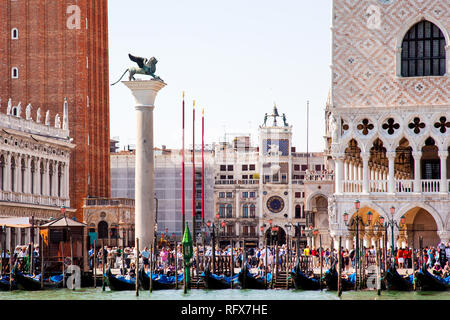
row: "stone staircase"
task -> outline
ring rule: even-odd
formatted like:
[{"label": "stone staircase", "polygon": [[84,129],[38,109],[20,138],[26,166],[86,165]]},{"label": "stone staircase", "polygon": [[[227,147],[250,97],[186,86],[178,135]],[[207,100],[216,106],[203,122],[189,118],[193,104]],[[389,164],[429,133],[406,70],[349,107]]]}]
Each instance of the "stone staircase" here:
[{"label": "stone staircase", "polygon": [[282,272],[278,272],[273,280],[273,288],[276,289],[288,289],[292,287],[292,279],[289,279],[289,276],[286,271],[280,271]]}]

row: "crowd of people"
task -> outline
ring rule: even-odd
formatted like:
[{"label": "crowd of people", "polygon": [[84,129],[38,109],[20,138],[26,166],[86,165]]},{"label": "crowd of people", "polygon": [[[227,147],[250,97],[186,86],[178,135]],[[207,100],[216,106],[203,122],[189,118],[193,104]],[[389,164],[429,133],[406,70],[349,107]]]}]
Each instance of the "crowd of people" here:
[{"label": "crowd of people", "polygon": [[10,259],[12,255],[12,265],[17,267],[18,271],[29,273],[36,273],[40,267],[40,261],[39,246],[35,244],[33,251],[33,271],[31,268],[30,250],[32,247],[31,243],[28,245],[18,245],[12,253],[8,250],[1,250],[0,254],[2,267],[1,268],[2,274],[6,274],[10,272]]},{"label": "crowd of people", "polygon": [[[93,267],[95,258],[97,268],[102,269],[105,262],[105,267],[120,269],[120,273],[135,276],[136,272],[136,258],[139,257],[139,265],[144,267],[149,272],[150,260],[155,262],[153,273],[175,274],[176,270],[183,270],[183,257],[181,245],[176,246],[161,246],[152,257],[149,248],[145,248],[137,254],[136,249],[132,247],[123,249],[116,247],[107,247],[98,251],[95,257],[93,248],[89,252],[89,266]],[[277,248],[278,254],[272,246],[266,251],[263,247],[251,248],[244,249],[227,246],[223,248],[216,248],[215,255],[217,260],[224,256],[233,256],[233,264],[235,268],[240,268],[245,258],[249,266],[258,272],[262,272],[266,269],[265,264],[267,260],[267,270],[271,273],[271,268],[276,264],[280,265],[289,260],[293,266],[297,261],[297,256],[308,257],[312,268],[318,268],[322,265],[323,269],[328,269],[338,259],[338,250],[327,248],[320,249],[307,246],[298,251],[294,248],[287,249],[285,244]],[[395,248],[393,257],[391,250],[386,250],[386,261],[395,263],[397,269],[412,269],[413,253],[416,268],[424,263],[434,274],[444,277],[450,276],[450,243],[437,247],[425,247],[422,252],[418,249],[413,252],[411,248]],[[204,269],[204,265],[211,261],[213,254],[211,246],[195,246],[193,254],[193,269]],[[343,248],[341,253],[342,255],[343,271],[348,273],[353,272],[357,257],[355,249],[348,250]],[[365,266],[376,262],[376,249],[372,246],[368,248],[364,247],[361,251],[361,260]],[[381,256],[379,261],[383,263]],[[319,258],[322,253],[322,259]]]}]

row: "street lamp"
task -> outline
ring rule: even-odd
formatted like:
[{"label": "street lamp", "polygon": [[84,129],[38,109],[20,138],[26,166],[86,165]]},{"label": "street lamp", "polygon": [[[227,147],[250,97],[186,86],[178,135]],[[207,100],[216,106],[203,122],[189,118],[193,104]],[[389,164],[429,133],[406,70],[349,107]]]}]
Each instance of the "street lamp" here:
[{"label": "street lamp", "polygon": [[[359,216],[360,202],[359,200],[355,200],[354,204],[356,211],[356,217],[353,218],[350,223],[348,221],[349,215],[346,211],[343,216],[344,222],[347,227],[352,226],[356,223],[356,250],[355,269],[355,273],[359,266],[359,261],[360,257],[359,252],[360,248],[359,247],[359,226],[360,224],[364,226],[369,226],[371,223],[373,215],[371,211],[370,210],[367,214],[367,218],[368,222],[369,223],[365,224],[363,218]],[[355,287],[356,289],[356,285],[355,283]]]},{"label": "street lamp", "polygon": [[[216,226],[215,228],[215,223],[208,220],[206,223],[206,225],[210,230],[212,226],[212,250],[213,268],[213,273],[215,273],[215,232]],[[216,219],[219,220],[220,216],[219,212],[216,216]]]},{"label": "street lamp", "polygon": [[[402,226],[405,224],[406,220],[405,216],[403,215],[400,220],[400,224],[399,224],[394,220],[395,208],[393,205],[390,209],[390,211],[391,215],[385,223],[385,221],[384,217],[380,217],[379,219],[379,223],[382,227],[386,228],[385,229],[386,234],[387,232],[388,227],[391,227],[391,259],[394,259],[394,226],[399,230],[401,230]],[[394,266],[395,268],[395,264],[393,264]]]}]

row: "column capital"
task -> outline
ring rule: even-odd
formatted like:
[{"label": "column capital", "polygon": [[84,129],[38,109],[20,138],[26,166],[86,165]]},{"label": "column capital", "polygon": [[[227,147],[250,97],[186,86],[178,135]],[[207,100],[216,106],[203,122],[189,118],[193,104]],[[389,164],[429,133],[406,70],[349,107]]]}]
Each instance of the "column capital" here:
[{"label": "column capital", "polygon": [[369,161],[371,153],[370,155],[370,152],[363,152],[360,154],[363,161]]},{"label": "column capital", "polygon": [[439,153],[438,154],[440,158],[447,158],[449,153],[447,150],[441,150],[437,152]]},{"label": "column capital", "polygon": [[417,158],[421,158],[422,156],[422,151],[414,151],[413,150],[412,155],[415,159]]},{"label": "column capital", "polygon": [[343,161],[345,158],[345,153],[336,153],[338,154],[333,154],[333,159],[337,161]]},{"label": "column capital", "polygon": [[396,152],[394,151],[390,151],[386,152],[386,155],[389,160],[395,160],[396,154]]}]

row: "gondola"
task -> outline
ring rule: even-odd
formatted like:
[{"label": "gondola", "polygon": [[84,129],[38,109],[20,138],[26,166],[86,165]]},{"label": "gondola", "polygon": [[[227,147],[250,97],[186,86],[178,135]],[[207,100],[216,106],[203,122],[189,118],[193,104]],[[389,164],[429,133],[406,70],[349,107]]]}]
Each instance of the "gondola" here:
[{"label": "gondola", "polygon": [[[42,290],[41,285],[41,275],[33,276],[24,274],[15,267],[13,277],[18,288],[18,289],[30,291],[35,291]],[[44,280],[44,289],[51,289],[62,288],[63,280],[63,275],[59,275],[57,276],[53,276]]]},{"label": "gondola", "polygon": [[136,288],[136,278],[127,279],[123,276],[117,276],[113,275],[110,268],[108,268],[106,272],[105,279],[106,283],[112,291],[118,291],[135,290]]},{"label": "gondola", "polygon": [[416,288],[422,291],[443,291],[450,290],[450,277],[443,278],[430,274],[427,269],[424,265],[420,270],[416,272]]},{"label": "gondola", "polygon": [[320,288],[320,279],[315,278],[313,277],[309,277],[302,272],[298,263],[293,269],[291,272],[291,276],[293,280],[295,288],[295,289],[300,290],[319,290]]},{"label": "gondola", "polygon": [[[238,280],[242,289],[266,289],[264,278],[257,278],[252,274],[249,271],[247,265],[244,265],[244,266],[238,275]],[[269,283],[271,278],[271,274],[269,272],[267,275],[267,283]]]},{"label": "gondola", "polygon": [[389,268],[383,278],[383,282],[385,286],[386,289],[392,291],[411,291],[413,288],[413,275],[407,276],[402,276],[397,272],[396,268]]},{"label": "gondola", "polygon": [[[234,278],[223,276],[219,276],[215,274],[210,272],[210,271],[208,266],[205,271],[200,275],[202,277],[205,284],[206,289],[218,290],[223,289],[230,289],[231,287],[231,281],[236,282],[238,278],[238,274],[233,277]],[[233,287],[236,288],[238,284],[234,285],[233,283]]]},{"label": "gondola", "polygon": [[[330,269],[326,271],[323,277],[323,279],[328,290],[337,291],[338,283],[338,273],[335,267],[335,264],[333,264]],[[341,285],[342,291],[346,291],[353,290],[355,284],[354,279],[354,275],[350,275],[348,279],[341,278]]]},{"label": "gondola", "polygon": [[[0,278],[0,291],[10,291],[10,281],[9,276],[6,276],[6,275]],[[18,289],[17,288],[14,281],[12,281],[12,290]]]},{"label": "gondola", "polygon": [[[180,274],[176,280],[174,276],[169,276],[157,274],[152,274],[152,290],[161,290],[176,289],[176,282],[181,287],[183,283],[183,279],[184,275]],[[150,278],[149,273],[145,272],[143,267],[138,272],[139,280],[143,290],[150,290]]]}]

